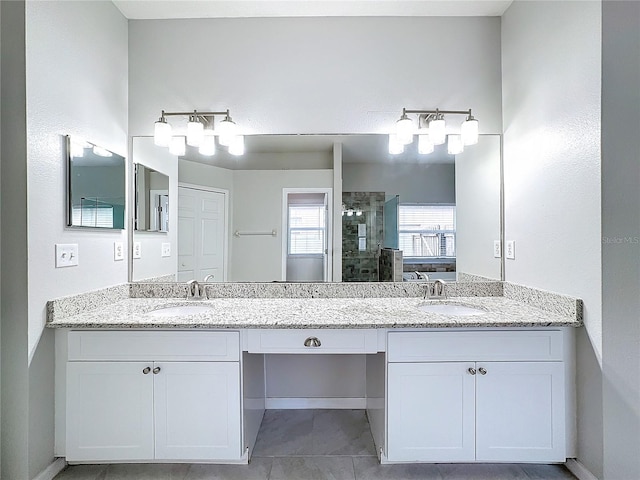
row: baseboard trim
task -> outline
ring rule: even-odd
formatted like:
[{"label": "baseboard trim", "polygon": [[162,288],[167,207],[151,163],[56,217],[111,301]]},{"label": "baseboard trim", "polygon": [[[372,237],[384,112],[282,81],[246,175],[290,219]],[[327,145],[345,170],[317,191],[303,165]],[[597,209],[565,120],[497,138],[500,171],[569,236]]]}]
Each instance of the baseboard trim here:
[{"label": "baseboard trim", "polygon": [[36,476],[33,480],[53,480],[55,476],[59,474],[67,465],[66,459],[60,457],[55,459],[52,463]]},{"label": "baseboard trim", "polygon": [[366,409],[366,398],[266,398],[265,405],[265,409]]},{"label": "baseboard trim", "polygon": [[580,462],[577,459],[571,458],[565,462],[565,465],[570,472],[580,480],[598,480],[598,478],[594,475]]}]

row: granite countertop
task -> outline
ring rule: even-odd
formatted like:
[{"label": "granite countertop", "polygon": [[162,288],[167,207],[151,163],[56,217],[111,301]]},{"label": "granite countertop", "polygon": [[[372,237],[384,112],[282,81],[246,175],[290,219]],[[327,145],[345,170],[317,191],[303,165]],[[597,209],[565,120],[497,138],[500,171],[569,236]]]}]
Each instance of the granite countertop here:
[{"label": "granite countertop", "polygon": [[[576,316],[567,316],[543,310],[530,305],[507,298],[495,297],[455,297],[444,300],[424,300],[418,297],[376,298],[218,298],[206,300],[187,300],[176,298],[129,298],[120,300],[106,306],[61,318],[55,318],[46,325],[51,328],[117,329],[130,328],[201,328],[205,329],[238,328],[270,328],[277,329],[300,328],[435,328],[458,327],[577,327],[583,324]],[[415,308],[421,303],[442,302],[465,305],[486,310],[485,314],[463,316],[428,313]],[[163,307],[191,305],[211,306],[211,311],[196,314],[158,317],[146,314]]]}]

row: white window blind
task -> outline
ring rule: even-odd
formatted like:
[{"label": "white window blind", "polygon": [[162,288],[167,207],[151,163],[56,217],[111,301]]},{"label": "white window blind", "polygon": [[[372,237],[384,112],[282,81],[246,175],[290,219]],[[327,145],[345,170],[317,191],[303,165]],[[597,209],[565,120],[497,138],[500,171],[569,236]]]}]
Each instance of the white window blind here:
[{"label": "white window blind", "polygon": [[325,237],[326,211],[324,205],[304,205],[297,204],[288,206],[289,243],[289,255],[301,255],[324,254],[325,248]]},{"label": "white window blind", "polygon": [[72,224],[75,226],[97,227],[106,228],[113,228],[114,224],[114,211],[113,206],[106,204],[102,204],[98,201],[89,200],[78,205],[72,205]]},{"label": "white window blind", "polygon": [[455,206],[445,205],[406,205],[400,204],[398,225],[399,249],[403,251],[403,257],[425,257],[430,258],[455,257]]}]

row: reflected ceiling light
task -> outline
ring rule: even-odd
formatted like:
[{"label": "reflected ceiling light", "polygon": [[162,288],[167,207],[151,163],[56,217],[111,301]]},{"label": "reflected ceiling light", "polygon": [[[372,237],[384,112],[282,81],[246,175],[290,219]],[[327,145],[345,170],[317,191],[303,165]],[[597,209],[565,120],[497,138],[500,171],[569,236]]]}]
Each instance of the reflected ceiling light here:
[{"label": "reflected ceiling light", "polygon": [[[216,151],[215,138],[217,133],[219,144],[230,147],[228,152],[234,155],[244,155],[244,138],[240,133],[237,125],[230,117],[229,110],[200,112],[196,110],[192,112],[167,112],[163,110],[159,119],[154,126],[154,143],[159,146],[169,147],[171,152],[183,152],[176,155],[182,156],[186,154],[185,138],[181,136],[172,136],[172,128],[165,117],[174,116],[188,117],[186,129],[186,145],[199,148],[199,153],[206,156],[214,155]],[[214,122],[215,116],[225,116],[218,126],[218,130],[214,132]],[[234,147],[230,148],[233,143]]]},{"label": "reflected ceiling light", "polygon": [[97,146],[94,145],[92,149],[93,153],[96,155],[103,157],[112,157],[113,153],[108,150],[104,148]]},{"label": "reflected ceiling light", "polygon": [[448,135],[447,150],[450,155],[455,155],[463,152],[464,147],[461,135],[453,134]]},{"label": "reflected ceiling light", "polygon": [[428,154],[433,152],[435,147],[433,142],[431,139],[428,129],[421,129],[418,133],[418,154]]},{"label": "reflected ceiling light", "polygon": [[[394,154],[403,153],[398,144],[404,146],[412,143],[414,134],[418,133],[419,143],[418,150],[420,154],[432,153],[434,145],[440,145],[446,142],[447,130],[445,115],[463,115],[467,116],[461,127],[461,145],[475,145],[478,141],[478,121],[472,116],[471,109],[467,110],[410,110],[403,108],[401,117],[396,123],[396,132],[389,137],[389,153]],[[415,113],[418,117],[417,133],[410,116]],[[424,132],[428,127],[428,135]]]},{"label": "reflected ceiling light", "polygon": [[389,154],[393,155],[400,154],[404,152],[404,144],[401,143],[395,133],[393,133],[389,135],[389,144],[388,148]]},{"label": "reflected ceiling light", "polygon": [[169,150],[172,155],[180,156],[184,156],[186,152],[186,145],[185,138],[180,136],[175,136],[171,138],[171,142],[169,146]]}]

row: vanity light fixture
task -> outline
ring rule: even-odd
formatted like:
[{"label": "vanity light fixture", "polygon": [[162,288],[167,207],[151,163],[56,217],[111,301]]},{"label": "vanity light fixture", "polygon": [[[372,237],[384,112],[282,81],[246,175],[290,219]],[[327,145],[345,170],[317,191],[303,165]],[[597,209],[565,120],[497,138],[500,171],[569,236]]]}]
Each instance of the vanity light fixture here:
[{"label": "vanity light fixture", "polygon": [[[168,147],[173,155],[183,156],[186,152],[186,145],[198,148],[201,155],[208,156],[214,155],[216,151],[216,143],[215,138],[217,133],[219,144],[228,147],[229,152],[233,155],[244,155],[244,136],[240,134],[238,126],[230,117],[229,110],[216,112],[200,112],[196,110],[192,112],[167,112],[163,110],[160,117],[154,126],[154,143],[159,146]],[[186,137],[172,135],[172,128],[166,118],[171,116],[188,117]],[[217,132],[214,128],[214,120],[216,116],[224,116],[223,120],[219,123]]]},{"label": "vanity light fixture", "polygon": [[[466,119],[461,123],[460,135],[449,135],[448,150],[450,154],[461,153],[465,146],[477,144],[478,140],[478,122],[473,116],[470,110],[410,110],[403,108],[402,115],[396,123],[396,131],[390,134],[389,141],[389,154],[403,154],[404,146],[412,143],[414,134],[418,135],[418,150],[420,154],[427,154],[433,152],[434,146],[443,144],[447,138],[446,129],[445,115],[466,115]],[[408,115],[416,114],[418,122],[416,126]]]}]

